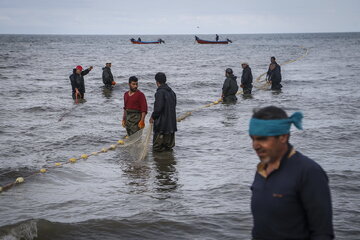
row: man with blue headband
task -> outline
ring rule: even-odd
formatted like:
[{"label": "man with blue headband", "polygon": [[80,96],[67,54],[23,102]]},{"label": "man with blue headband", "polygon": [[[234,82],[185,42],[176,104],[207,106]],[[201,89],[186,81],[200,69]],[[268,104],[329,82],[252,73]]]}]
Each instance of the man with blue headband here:
[{"label": "man with blue headband", "polygon": [[260,109],[254,113],[249,125],[249,134],[252,140],[252,145],[260,160],[251,189],[252,191],[251,208],[253,216],[253,224],[252,236],[254,240],[274,239],[279,240],[291,239],[312,240],[326,240],[334,238],[332,222],[332,212],[331,199],[327,176],[323,169],[314,161],[295,150],[289,142],[290,128],[293,123],[297,129],[302,129],[302,120],[303,116],[299,111],[288,117],[285,111],[277,107],[271,106]]}]

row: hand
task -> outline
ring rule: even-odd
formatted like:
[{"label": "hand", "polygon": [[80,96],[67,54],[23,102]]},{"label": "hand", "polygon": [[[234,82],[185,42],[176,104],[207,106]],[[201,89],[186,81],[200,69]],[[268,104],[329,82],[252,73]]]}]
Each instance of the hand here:
[{"label": "hand", "polygon": [[241,84],[240,87],[243,88],[244,88],[243,84]]},{"label": "hand", "polygon": [[138,124],[138,126],[141,130],[142,129],[145,127],[145,123],[142,119]]},{"label": "hand", "polygon": [[93,68],[93,66],[91,66],[90,65],[89,70],[92,70]]},{"label": "hand", "polygon": [[116,85],[116,82],[114,81],[111,82],[112,85]]},{"label": "hand", "polygon": [[152,117],[149,119],[149,123],[152,124],[154,123],[154,119]]},{"label": "hand", "polygon": [[122,125],[124,129],[126,126],[126,120],[122,120]]}]

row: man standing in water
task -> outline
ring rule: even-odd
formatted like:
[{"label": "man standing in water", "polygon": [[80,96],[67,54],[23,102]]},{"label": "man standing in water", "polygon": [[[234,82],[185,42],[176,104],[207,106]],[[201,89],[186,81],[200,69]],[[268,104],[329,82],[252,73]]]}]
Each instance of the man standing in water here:
[{"label": "man standing in water", "polygon": [[274,90],[281,90],[282,86],[280,83],[281,81],[282,79],[281,73],[281,69],[280,65],[276,62],[276,59],[273,55],[271,58],[271,62],[268,69],[266,79],[269,83],[271,80],[269,79],[273,76],[274,79],[276,75],[276,83],[278,83],[280,84],[276,84],[270,83],[272,84],[271,89]]},{"label": "man standing in water", "polygon": [[115,83],[111,70],[111,62],[108,62],[102,70],[103,70],[102,76],[103,82],[106,88],[112,89],[112,85],[115,85]]},{"label": "man standing in water", "polygon": [[176,112],[176,95],[170,87],[166,83],[166,74],[160,72],[155,75],[156,84],[158,88],[155,95],[154,109],[150,119],[150,124],[154,124],[153,150],[159,152],[170,150],[175,146],[175,132],[177,131]]},{"label": "man standing in water", "polygon": [[85,88],[84,77],[82,77],[86,75],[94,68],[91,66],[87,69],[83,71],[83,70],[82,66],[78,65],[74,70],[73,68],[73,74],[69,77],[71,82],[72,90],[72,96],[74,100],[77,99],[84,99]]},{"label": "man standing in water", "polygon": [[271,90],[281,90],[282,87],[281,82],[281,75],[279,71],[280,67],[278,69],[277,66],[275,63],[271,63],[269,68],[270,72],[268,76],[267,82],[268,81],[271,85]]},{"label": "man standing in water", "polygon": [[303,116],[300,112],[296,112],[289,118],[283,109],[272,106],[257,110],[250,121],[249,134],[252,140],[252,145],[260,160],[255,177],[254,181],[251,187],[252,192],[251,205],[254,226],[252,232],[253,239],[314,239],[329,240],[334,238],[332,222],[332,212],[331,199],[327,176],[323,169],[314,161],[295,150],[289,142],[291,124],[294,124],[298,129],[302,129],[302,120]]},{"label": "man standing in water", "polygon": [[141,129],[145,127],[145,117],[147,113],[147,103],[145,95],[138,89],[138,78],[132,75],[129,79],[129,89],[124,95],[124,111],[123,115],[122,126],[126,129],[128,136],[130,136],[135,133]]},{"label": "man standing in water", "polygon": [[237,94],[238,89],[238,85],[236,80],[237,78],[238,77],[234,76],[233,71],[230,67],[225,70],[225,74],[226,78],[223,84],[222,93],[222,99],[224,103],[233,103],[237,101],[236,92]]},{"label": "man standing in water", "polygon": [[241,79],[241,84],[240,86],[243,90],[243,94],[246,95],[250,95],[252,90],[253,84],[252,86],[253,78],[251,68],[250,68],[248,63],[245,62],[241,64],[241,65],[243,69]]}]

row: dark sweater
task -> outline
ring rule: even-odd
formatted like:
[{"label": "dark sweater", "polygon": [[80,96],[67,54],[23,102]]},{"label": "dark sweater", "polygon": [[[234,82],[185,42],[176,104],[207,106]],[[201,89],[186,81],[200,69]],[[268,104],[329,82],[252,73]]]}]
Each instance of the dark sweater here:
[{"label": "dark sweater", "polygon": [[257,171],[252,187],[252,193],[251,206],[254,223],[252,234],[254,239],[269,240],[289,240],[293,239],[310,240],[331,240],[334,236],[332,222],[332,210],[330,193],[327,176],[323,169],[315,162],[307,157],[297,152],[289,158],[287,153],[281,161],[279,168],[275,170],[266,178]]}]

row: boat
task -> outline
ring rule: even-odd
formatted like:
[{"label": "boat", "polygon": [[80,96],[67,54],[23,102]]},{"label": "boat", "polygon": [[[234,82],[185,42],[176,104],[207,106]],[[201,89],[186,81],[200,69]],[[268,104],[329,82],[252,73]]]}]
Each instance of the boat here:
[{"label": "boat", "polygon": [[134,44],[158,44],[165,43],[165,41],[161,39],[159,39],[156,41],[141,41],[141,38],[140,40],[136,40],[133,38],[129,40]]},{"label": "boat", "polygon": [[202,44],[226,44],[231,43],[233,42],[229,39],[224,40],[226,41],[215,41],[203,40],[199,38],[196,35],[195,37],[195,41],[196,39],[197,43]]}]

